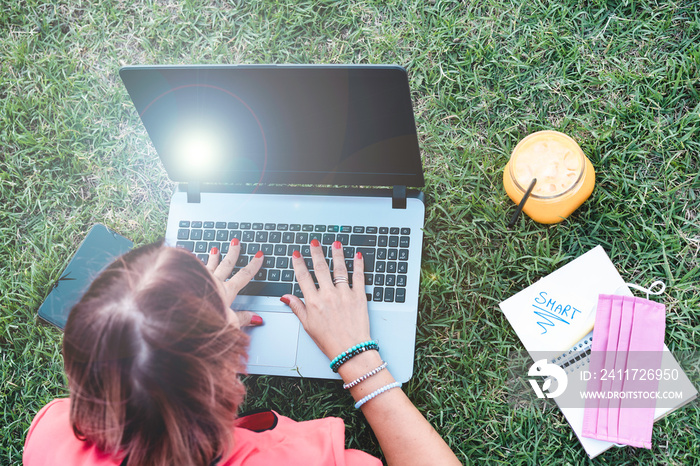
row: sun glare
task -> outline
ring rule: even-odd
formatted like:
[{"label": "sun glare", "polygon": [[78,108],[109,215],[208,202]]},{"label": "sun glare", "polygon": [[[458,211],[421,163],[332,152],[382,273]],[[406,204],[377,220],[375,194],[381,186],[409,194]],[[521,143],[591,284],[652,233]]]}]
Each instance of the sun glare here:
[{"label": "sun glare", "polygon": [[221,156],[219,148],[214,136],[210,133],[205,131],[189,131],[181,136],[177,149],[178,155],[182,160],[184,165],[195,174],[202,174],[213,169],[217,165]]}]

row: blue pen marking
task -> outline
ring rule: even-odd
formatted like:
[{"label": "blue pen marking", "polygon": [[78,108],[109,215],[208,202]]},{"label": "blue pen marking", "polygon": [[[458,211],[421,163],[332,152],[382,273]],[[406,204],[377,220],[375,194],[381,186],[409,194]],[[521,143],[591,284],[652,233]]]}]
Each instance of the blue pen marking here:
[{"label": "blue pen marking", "polygon": [[535,305],[532,306],[538,309],[543,312],[534,311],[534,313],[547,321],[545,322],[538,321],[537,323],[544,331],[541,333],[543,334],[547,333],[547,329],[544,325],[554,327],[555,323],[550,320],[549,317],[565,323],[569,326],[569,322],[553,313],[545,309],[539,307]]},{"label": "blue pen marking", "polygon": [[534,300],[536,304],[531,305],[539,311],[533,311],[533,313],[545,320],[536,322],[543,330],[542,334],[546,334],[549,327],[555,328],[556,321],[563,322],[568,325],[580,311],[569,304],[563,305],[552,299],[547,298],[547,293],[542,290]]}]

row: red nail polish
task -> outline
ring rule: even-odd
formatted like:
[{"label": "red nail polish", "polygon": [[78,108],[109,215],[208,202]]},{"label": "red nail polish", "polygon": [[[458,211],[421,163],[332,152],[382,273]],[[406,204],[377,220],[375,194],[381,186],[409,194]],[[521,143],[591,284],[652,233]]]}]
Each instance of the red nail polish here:
[{"label": "red nail polish", "polygon": [[240,242],[238,238],[233,238],[231,241],[231,245],[234,246],[240,245],[239,244]]},{"label": "red nail polish", "polygon": [[210,252],[211,255],[216,255],[220,252],[219,251],[217,247],[213,247]]},{"label": "red nail polish", "polygon": [[287,305],[290,305],[290,299],[284,296],[282,296],[281,298],[280,296],[280,301]]},{"label": "red nail polish", "polygon": [[333,244],[334,249],[341,249],[342,245],[339,241],[335,241]]},{"label": "red nail polish", "polygon": [[294,250],[292,254],[293,257],[296,258],[300,258],[301,256],[300,252],[298,250]]},{"label": "red nail polish", "polygon": [[263,257],[264,253],[260,250],[255,254],[255,258],[259,258]]},{"label": "red nail polish", "polygon": [[356,257],[358,259],[362,259],[362,254],[361,252],[357,252]]},{"label": "red nail polish", "polygon": [[312,245],[310,246],[316,247],[320,246],[320,244],[318,240],[317,239],[313,239],[310,244]]},{"label": "red nail polish", "polygon": [[251,318],[251,324],[255,326],[258,326],[263,324],[263,318],[258,315],[253,315]]}]

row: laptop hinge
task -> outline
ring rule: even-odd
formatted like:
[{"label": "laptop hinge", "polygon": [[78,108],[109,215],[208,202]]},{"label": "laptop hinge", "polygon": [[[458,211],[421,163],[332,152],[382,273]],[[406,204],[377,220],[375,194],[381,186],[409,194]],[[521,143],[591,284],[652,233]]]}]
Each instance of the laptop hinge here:
[{"label": "laptop hinge", "polygon": [[201,186],[200,182],[196,181],[191,181],[187,183],[187,203],[201,203]]},{"label": "laptop hinge", "polygon": [[406,209],[407,203],[406,199],[407,195],[407,190],[405,185],[396,185],[393,187],[392,204],[392,209]]}]

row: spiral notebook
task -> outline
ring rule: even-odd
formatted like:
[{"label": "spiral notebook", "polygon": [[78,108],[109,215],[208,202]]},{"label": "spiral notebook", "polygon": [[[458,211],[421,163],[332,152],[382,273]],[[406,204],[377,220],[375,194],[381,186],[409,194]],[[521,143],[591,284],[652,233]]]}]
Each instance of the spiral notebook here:
[{"label": "spiral notebook", "polygon": [[[523,290],[498,304],[533,360],[538,360],[543,356],[566,371],[570,379],[588,368],[598,294],[633,295],[603,248],[599,245]],[[668,349],[664,344],[664,366],[678,371],[679,379],[659,382],[659,391],[672,390],[683,391],[683,397],[673,406],[656,408],[655,420],[660,419],[696,398],[698,392]],[[593,458],[612,447],[613,443],[586,438],[582,434],[584,408],[563,406],[559,398],[553,398],[571,426],[589,457]]]}]

